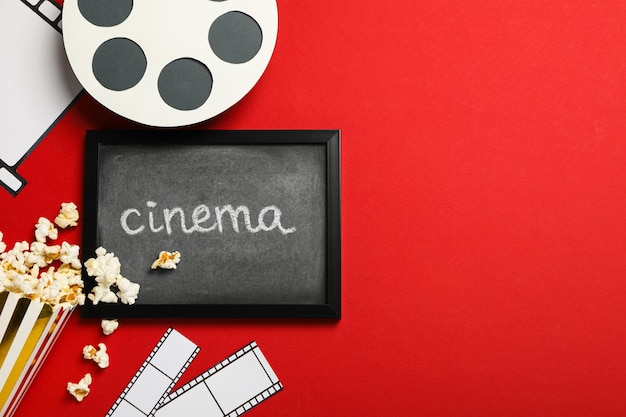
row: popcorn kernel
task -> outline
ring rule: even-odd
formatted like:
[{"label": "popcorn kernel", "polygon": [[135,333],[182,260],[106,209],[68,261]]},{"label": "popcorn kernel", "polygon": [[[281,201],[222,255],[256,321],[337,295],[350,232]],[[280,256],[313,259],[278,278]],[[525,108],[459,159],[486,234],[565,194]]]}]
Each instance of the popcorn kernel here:
[{"label": "popcorn kernel", "polygon": [[164,269],[176,269],[177,265],[180,261],[181,254],[177,251],[171,252],[165,251],[161,251],[157,260],[155,260],[151,266],[151,269],[161,268]]},{"label": "popcorn kernel", "polygon": [[67,382],[67,390],[76,400],[80,402],[89,394],[90,390],[89,386],[92,382],[92,376],[88,373],[77,383]]}]

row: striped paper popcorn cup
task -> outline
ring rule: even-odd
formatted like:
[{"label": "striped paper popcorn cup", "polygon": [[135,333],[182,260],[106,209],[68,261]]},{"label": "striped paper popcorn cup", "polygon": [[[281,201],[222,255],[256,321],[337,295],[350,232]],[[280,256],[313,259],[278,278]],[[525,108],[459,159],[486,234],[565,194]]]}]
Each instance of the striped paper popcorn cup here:
[{"label": "striped paper popcorn cup", "polygon": [[74,306],[60,305],[52,306],[47,303],[31,300],[14,293],[6,291],[0,294],[0,416],[9,417],[14,414],[20,402],[64,326],[74,310]]}]

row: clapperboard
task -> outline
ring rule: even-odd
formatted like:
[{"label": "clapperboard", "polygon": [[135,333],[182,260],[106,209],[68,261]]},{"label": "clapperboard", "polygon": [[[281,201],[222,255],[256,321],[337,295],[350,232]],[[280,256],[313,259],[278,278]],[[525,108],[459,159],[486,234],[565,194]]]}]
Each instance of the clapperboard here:
[{"label": "clapperboard", "polygon": [[0,112],[4,115],[0,129],[0,186],[13,195],[17,195],[26,184],[27,180],[18,174],[17,169],[39,143],[56,124],[81,94],[82,87],[74,76],[64,52],[61,33],[62,25],[61,7],[53,0],[1,0],[0,5],[0,36],[4,40],[0,45],[0,53],[3,58],[3,72],[0,78]]},{"label": "clapperboard", "polygon": [[284,388],[256,343],[252,342],[237,351],[175,391],[171,392],[172,387],[178,382],[182,375],[199,352],[199,348],[187,338],[175,330],[170,328],[165,333],[107,413],[106,417],[193,417],[235,417],[241,415]]}]

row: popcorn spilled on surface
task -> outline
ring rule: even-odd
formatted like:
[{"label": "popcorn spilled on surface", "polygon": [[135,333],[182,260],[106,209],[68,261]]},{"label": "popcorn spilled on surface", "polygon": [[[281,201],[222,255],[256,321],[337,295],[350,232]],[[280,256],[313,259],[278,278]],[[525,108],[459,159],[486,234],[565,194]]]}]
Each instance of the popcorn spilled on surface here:
[{"label": "popcorn spilled on surface", "polygon": [[[83,283],[81,275],[82,267],[80,259],[80,247],[64,241],[59,245],[48,245],[47,240],[57,240],[59,233],[58,229],[46,217],[40,217],[35,227],[35,240],[30,244],[26,241],[16,242],[12,249],[7,250],[7,246],[2,240],[3,236],[0,231],[0,292],[7,291],[32,300],[49,304],[53,307],[59,305],[65,308],[84,304]],[[73,212],[77,207],[72,203],[63,203],[62,208],[57,218],[63,214],[63,218],[78,219],[78,214]],[[77,225],[75,221],[64,223],[66,227]]]},{"label": "popcorn spilled on surface", "polygon": [[[10,329],[14,329],[15,337],[2,339],[5,356],[0,364],[0,410],[0,415],[12,415],[18,407],[23,395],[47,354],[60,330],[71,315],[75,305],[84,305],[85,297],[79,246],[64,241],[59,244],[51,243],[59,238],[60,233],[55,224],[62,229],[77,226],[78,212],[74,203],[63,203],[54,223],[45,217],[40,217],[34,227],[34,241],[18,241],[10,248],[2,241],[4,237],[0,231],[0,292],[3,298],[0,304],[0,311],[7,319],[0,323],[0,334],[5,334]],[[87,375],[78,383],[68,383],[68,391],[80,402],[88,393],[91,376]]]},{"label": "popcorn spilled on surface", "polygon": [[98,344],[99,349],[97,349],[91,345],[86,345],[83,349],[83,355],[84,359],[88,359],[92,360],[97,363],[100,368],[107,368],[109,365],[109,356],[107,352],[107,347],[103,342]]},{"label": "popcorn spilled on surface", "polygon": [[172,252],[165,251],[161,251],[157,260],[155,260],[151,266],[151,269],[155,269],[159,268],[166,269],[176,269],[177,265],[180,261],[181,256],[180,252],[176,251]]},{"label": "popcorn spilled on surface", "polygon": [[80,402],[89,394],[90,390],[89,386],[92,382],[92,376],[88,373],[77,383],[67,382],[67,390],[76,400]]},{"label": "popcorn spilled on surface", "polygon": [[61,209],[54,221],[55,224],[61,228],[64,229],[68,227],[72,227],[77,226],[77,222],[79,218],[79,213],[76,205],[72,202],[68,203],[61,203]]},{"label": "popcorn spilled on surface", "polygon": [[119,326],[117,319],[110,320],[104,319],[101,322],[101,326],[103,333],[103,334],[107,336],[113,333]]},{"label": "popcorn spilled on surface", "polygon": [[[121,265],[118,258],[101,247],[96,250],[96,257],[88,259],[84,265],[88,275],[94,277],[97,284],[88,295],[83,294],[84,286],[79,246],[63,241],[57,244],[51,242],[58,239],[61,230],[78,225],[79,214],[75,203],[62,203],[60,211],[52,223],[47,217],[40,217],[34,227],[34,240],[16,242],[11,249],[3,241],[4,235],[0,231],[0,291],[7,299],[0,304],[0,311],[12,317],[18,302],[28,304],[28,320],[21,316],[15,318],[20,321],[17,326],[26,328],[25,336],[10,345],[11,359],[1,363],[0,371],[9,370],[10,376],[4,381],[0,381],[0,390],[17,392],[23,388],[23,381],[30,380],[34,375],[23,374],[21,363],[27,363],[33,357],[46,357],[41,351],[22,351],[26,336],[49,340],[62,327],[61,323],[68,319],[75,305],[83,305],[88,297],[95,305],[101,302],[110,303],[120,301],[125,304],[135,304],[141,285],[121,276]],[[97,347],[85,345],[82,352],[84,358],[94,361],[100,368],[108,368],[110,361],[106,345],[100,342]],[[79,403],[89,394],[92,377],[88,372],[78,383],[67,382],[67,390]],[[9,407],[13,410],[18,406],[21,398],[11,395],[0,398],[0,415]],[[104,335],[111,335],[120,324],[115,320],[102,320],[101,327]],[[39,346],[49,348],[51,344],[42,342]],[[44,323],[37,316],[48,317]],[[0,325],[9,326],[11,321]],[[11,352],[22,352],[17,356]],[[178,262],[179,258],[169,262]],[[7,330],[0,327],[0,332]]]},{"label": "popcorn spilled on surface", "polygon": [[48,238],[55,241],[58,237],[58,229],[55,228],[53,223],[45,217],[40,217],[37,224],[35,226],[35,236],[37,241],[42,243],[46,241],[46,238]]}]

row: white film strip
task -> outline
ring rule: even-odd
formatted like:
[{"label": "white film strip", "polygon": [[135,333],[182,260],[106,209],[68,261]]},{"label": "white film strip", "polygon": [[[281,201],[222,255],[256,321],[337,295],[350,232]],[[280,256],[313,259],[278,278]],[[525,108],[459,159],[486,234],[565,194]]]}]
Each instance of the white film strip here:
[{"label": "white film strip", "polygon": [[199,348],[175,330],[169,328],[152,352],[136,373],[107,414],[106,417],[200,417],[232,417],[239,416],[262,402],[281,390],[283,386],[255,342],[250,343],[175,391],[169,392],[198,353]]},{"label": "white film strip", "polygon": [[0,51],[5,63],[0,81],[0,112],[4,115],[3,122],[0,126],[0,185],[13,195],[17,195],[26,184],[26,180],[17,173],[18,167],[65,113],[77,98],[83,89],[74,76],[64,51],[61,33],[61,8],[56,2],[49,0],[1,0],[0,5],[0,36],[4,40],[0,44]]},{"label": "white film strip", "polygon": [[153,416],[156,409],[180,378],[199,351],[197,346],[178,332],[170,328],[165,333],[106,415],[108,417],[148,417]]},{"label": "white film strip", "polygon": [[61,7],[56,3],[52,1],[48,0],[20,0],[25,4],[32,9],[35,13],[39,15],[56,30],[60,32],[62,27],[61,20]]},{"label": "white film strip", "polygon": [[239,416],[281,390],[283,386],[255,342],[252,342],[183,386],[168,396],[155,414],[156,417],[232,417]]}]

